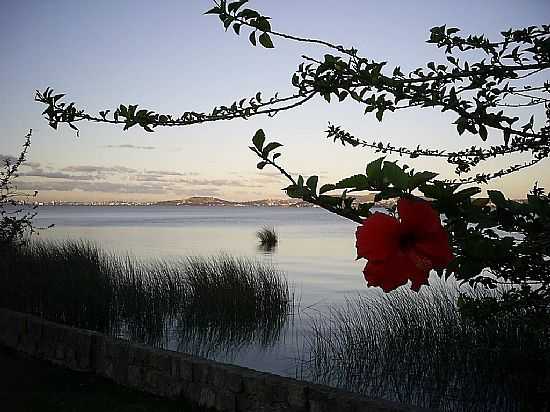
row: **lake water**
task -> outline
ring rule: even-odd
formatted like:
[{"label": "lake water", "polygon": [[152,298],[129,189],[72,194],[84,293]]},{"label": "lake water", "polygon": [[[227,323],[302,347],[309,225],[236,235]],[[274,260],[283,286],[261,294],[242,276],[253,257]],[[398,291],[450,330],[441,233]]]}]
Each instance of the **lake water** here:
[{"label": "lake water", "polygon": [[[367,291],[362,271],[365,261],[356,261],[355,238],[356,224],[318,208],[216,207],[128,207],[42,206],[34,223],[42,228],[54,223],[54,228],[41,231],[39,238],[53,240],[76,239],[92,240],[106,250],[146,259],[166,258],[173,259],[189,256],[209,256],[222,253],[255,258],[271,264],[284,272],[295,291],[300,306],[294,319],[276,343],[267,349],[254,344],[240,346],[234,350],[208,351],[205,356],[265,371],[291,376],[295,374],[296,359],[302,349],[304,335],[307,331],[307,318],[324,311],[329,304],[341,303],[348,297],[362,293],[380,293],[373,289]],[[266,225],[274,227],[279,237],[278,247],[271,253],[266,253],[258,249],[256,231]],[[175,337],[165,345],[170,349],[190,350],[188,346]]]}]

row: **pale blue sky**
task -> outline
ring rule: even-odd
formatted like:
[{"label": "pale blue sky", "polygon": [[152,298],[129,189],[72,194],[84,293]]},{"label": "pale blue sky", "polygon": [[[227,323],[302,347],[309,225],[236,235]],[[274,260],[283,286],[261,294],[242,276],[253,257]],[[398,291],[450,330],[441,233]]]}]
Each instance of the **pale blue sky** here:
[{"label": "pale blue sky", "polygon": [[[478,143],[478,138],[470,136],[457,137],[450,115],[428,110],[397,113],[387,117],[383,123],[362,115],[362,107],[352,104],[328,104],[320,100],[291,112],[283,113],[273,119],[258,118],[173,129],[160,129],[152,135],[136,128],[124,133],[121,128],[81,123],[80,139],[66,126],[54,132],[40,116],[43,107],[33,101],[34,90],[50,86],[92,112],[134,102],[159,112],[207,111],[216,105],[227,104],[261,90],[267,95],[276,91],[283,95],[292,91],[289,80],[303,53],[321,57],[327,50],[275,40],[275,50],[251,47],[246,37],[225,33],[217,17],[201,15],[212,5],[208,0],[151,1],[41,1],[22,0],[0,2],[0,85],[3,94],[0,103],[0,154],[16,154],[27,130],[33,127],[34,133],[29,160],[34,167],[26,169],[26,182],[40,191],[42,199],[170,199],[198,195],[211,195],[233,199],[246,199],[283,196],[280,190],[287,183],[271,170],[256,171],[256,157],[246,148],[256,128],[261,128],[285,145],[282,160],[292,173],[319,174],[322,182],[332,182],[352,173],[362,172],[366,163],[378,155],[334,145],[323,137],[328,120],[358,135],[413,146],[418,144],[453,149]],[[459,27],[466,33],[484,33],[493,36],[503,29],[550,23],[550,3],[542,0],[514,1],[327,1],[323,0],[277,1],[256,0],[248,4],[273,18],[272,25],[275,30],[326,39],[335,43],[358,47],[362,54],[409,70],[432,60],[443,60],[441,52],[426,42],[430,27],[444,24]],[[492,183],[489,187],[501,189],[514,198],[524,195],[536,180],[550,189],[550,162],[546,160],[530,170]],[[441,163],[415,162],[406,161],[419,169],[439,170],[447,177],[449,168]],[[489,138],[498,143],[502,137],[494,135]],[[499,169],[495,161],[485,168]]]}]

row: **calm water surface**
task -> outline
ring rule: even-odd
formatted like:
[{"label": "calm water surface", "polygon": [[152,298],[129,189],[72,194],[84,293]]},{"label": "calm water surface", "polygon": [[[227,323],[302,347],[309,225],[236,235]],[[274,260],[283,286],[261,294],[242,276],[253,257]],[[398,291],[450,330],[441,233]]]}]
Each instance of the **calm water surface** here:
[{"label": "calm water surface", "polygon": [[[196,350],[209,357],[265,371],[293,376],[307,329],[307,318],[324,311],[328,304],[343,302],[345,298],[366,291],[361,269],[366,262],[355,260],[355,223],[316,208],[209,207],[121,207],[43,206],[34,222],[39,226],[56,225],[53,229],[42,231],[39,238],[52,240],[77,239],[93,240],[106,250],[145,259],[165,258],[176,259],[187,256],[208,256],[221,253],[256,258],[273,264],[284,272],[295,291],[300,307],[293,321],[277,343],[267,348],[252,344],[217,350],[201,348]],[[279,245],[273,253],[266,254],[257,248],[256,231],[265,225],[274,226],[279,236]],[[175,336],[165,344],[169,349],[189,350],[189,342],[180,342]],[[365,293],[378,293],[374,290]]]}]

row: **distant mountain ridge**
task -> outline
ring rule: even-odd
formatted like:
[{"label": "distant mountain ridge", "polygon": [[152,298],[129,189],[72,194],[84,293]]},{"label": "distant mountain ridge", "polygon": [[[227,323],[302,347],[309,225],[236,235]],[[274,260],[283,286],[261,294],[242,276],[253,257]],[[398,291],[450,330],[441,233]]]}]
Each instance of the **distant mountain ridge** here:
[{"label": "distant mountain ridge", "polygon": [[231,201],[209,196],[195,196],[185,199],[161,201],[154,203],[155,205],[174,206],[272,206],[295,207],[311,207],[312,205],[299,199],[264,199],[249,201]]}]

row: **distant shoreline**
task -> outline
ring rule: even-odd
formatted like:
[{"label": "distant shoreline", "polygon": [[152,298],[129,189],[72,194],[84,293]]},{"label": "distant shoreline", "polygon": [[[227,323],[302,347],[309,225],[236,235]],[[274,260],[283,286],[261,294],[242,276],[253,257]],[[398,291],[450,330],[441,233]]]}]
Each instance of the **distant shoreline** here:
[{"label": "distant shoreline", "polygon": [[[85,202],[65,201],[20,202],[21,205],[44,206],[128,206],[132,207],[151,206],[192,206],[215,207],[281,207],[288,208],[319,207],[299,199],[288,198],[284,199],[264,199],[249,201],[233,201],[212,197],[207,197],[195,196],[186,199],[176,200],[158,201],[154,202],[148,201],[89,201]],[[366,202],[370,202],[374,199],[374,195],[370,196],[359,196],[355,198],[361,203]]]}]

